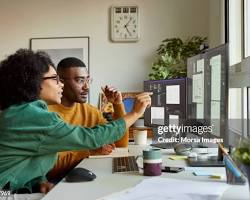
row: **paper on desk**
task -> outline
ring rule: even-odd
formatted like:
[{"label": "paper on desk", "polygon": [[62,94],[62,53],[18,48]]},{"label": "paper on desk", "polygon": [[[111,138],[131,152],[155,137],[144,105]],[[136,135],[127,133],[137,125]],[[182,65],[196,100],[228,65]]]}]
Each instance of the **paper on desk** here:
[{"label": "paper on desk", "polygon": [[128,148],[115,148],[112,152],[111,154],[107,155],[92,155],[88,157],[90,158],[100,158],[115,157],[123,157],[128,156]]},{"label": "paper on desk", "polygon": [[226,189],[230,188],[226,183],[214,182],[191,181],[183,180],[179,180],[167,178],[160,178],[152,178],[146,179],[130,190],[125,193],[118,195],[116,197],[106,198],[103,199],[107,200],[156,200],[154,199],[161,200],[181,200],[179,199],[186,200],[193,200],[191,199],[200,200],[215,200],[220,199],[220,197]]},{"label": "paper on desk", "polygon": [[[40,193],[35,193],[31,194],[14,194],[10,196],[6,199],[13,200],[39,200],[43,198],[44,196],[44,194]],[[1,197],[0,199],[1,200]]]}]

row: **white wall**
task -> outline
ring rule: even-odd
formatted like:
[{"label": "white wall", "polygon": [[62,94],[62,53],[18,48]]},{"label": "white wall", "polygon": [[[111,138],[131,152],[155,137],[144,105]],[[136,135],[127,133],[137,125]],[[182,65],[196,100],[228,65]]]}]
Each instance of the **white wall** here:
[{"label": "white wall", "polygon": [[212,48],[217,46],[220,44],[224,43],[225,39],[225,33],[224,35],[225,30],[224,15],[225,10],[224,9],[224,0],[210,0],[209,3],[209,32],[208,36],[209,40],[209,47]]},{"label": "white wall", "polygon": [[[209,36],[209,21],[218,19],[209,17],[211,10],[210,0],[42,0],[0,0],[0,59],[20,48],[28,48],[30,38],[37,37],[90,36],[90,71],[91,75],[94,79],[91,89],[91,103],[96,104],[100,86],[107,84],[114,85],[122,91],[141,91],[143,87],[143,80],[146,80],[151,69],[151,64],[155,55],[155,51],[163,39],[171,37],[180,37],[184,38],[195,35]],[[136,43],[112,43],[109,39],[109,9],[112,4],[137,4],[140,10],[141,32],[141,39]],[[219,41],[216,35],[217,29],[216,29],[211,39],[214,41]]]}]

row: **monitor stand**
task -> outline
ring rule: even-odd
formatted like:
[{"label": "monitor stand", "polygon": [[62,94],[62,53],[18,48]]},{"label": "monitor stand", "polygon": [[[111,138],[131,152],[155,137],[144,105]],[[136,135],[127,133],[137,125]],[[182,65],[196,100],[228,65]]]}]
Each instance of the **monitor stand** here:
[{"label": "monitor stand", "polygon": [[200,159],[200,160],[196,158],[188,158],[188,165],[192,167],[224,167],[225,165],[223,161],[224,160],[219,160],[218,157],[213,157],[213,159],[207,158],[209,159]]}]

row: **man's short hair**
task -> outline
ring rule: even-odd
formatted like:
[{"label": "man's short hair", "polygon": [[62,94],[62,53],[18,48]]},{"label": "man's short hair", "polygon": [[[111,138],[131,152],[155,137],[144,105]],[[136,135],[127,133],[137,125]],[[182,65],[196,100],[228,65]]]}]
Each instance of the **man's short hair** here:
[{"label": "man's short hair", "polygon": [[85,66],[84,62],[77,58],[73,57],[68,57],[63,59],[58,63],[57,68],[57,70],[60,70],[72,67],[86,67],[86,64]]},{"label": "man's short hair", "polygon": [[55,66],[49,56],[44,52],[40,51],[36,52],[26,49],[20,49],[15,53],[9,56],[4,60],[0,64],[0,101],[1,109],[5,109],[12,105],[17,104],[25,103],[26,102],[30,102],[39,99],[40,92],[44,74],[49,71],[49,65],[53,67]]}]

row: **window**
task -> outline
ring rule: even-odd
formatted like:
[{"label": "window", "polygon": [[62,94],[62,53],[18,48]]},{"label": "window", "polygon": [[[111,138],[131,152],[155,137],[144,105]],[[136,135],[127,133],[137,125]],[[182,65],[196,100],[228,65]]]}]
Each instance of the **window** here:
[{"label": "window", "polygon": [[229,62],[230,66],[231,66],[237,63],[240,63],[242,59],[242,36],[241,38],[242,32],[241,33],[242,27],[242,25],[241,27],[242,21],[242,5],[240,0],[229,0],[229,56]]},{"label": "window", "polygon": [[245,49],[244,53],[244,57],[246,57],[250,56],[250,2],[249,0],[245,0],[244,3],[244,51]]}]

